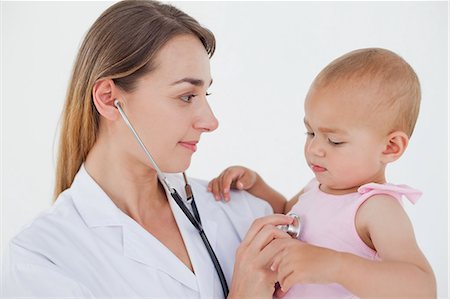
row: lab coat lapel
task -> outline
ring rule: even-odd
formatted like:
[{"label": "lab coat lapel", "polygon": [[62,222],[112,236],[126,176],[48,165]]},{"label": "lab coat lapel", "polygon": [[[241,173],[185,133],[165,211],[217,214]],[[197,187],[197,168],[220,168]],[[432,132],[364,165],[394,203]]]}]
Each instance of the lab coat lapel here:
[{"label": "lab coat lapel", "polygon": [[123,254],[129,258],[165,273],[193,290],[198,291],[198,288],[195,276],[173,253],[153,236],[127,215],[117,208],[113,202],[87,172],[83,165],[82,165],[74,180],[71,188],[74,198],[74,203],[81,216],[90,228],[101,227],[109,227],[113,228],[122,227],[123,239]]},{"label": "lab coat lapel", "polygon": [[128,224],[124,227],[123,242],[124,255],[138,262],[163,272],[192,289],[198,292],[198,288],[195,276],[173,253],[158,240],[145,230],[131,218],[127,220]]},{"label": "lab coat lapel", "polygon": [[[171,197],[170,193],[168,193],[169,202],[170,204],[190,257],[196,276],[201,298],[215,298],[217,291],[214,289],[217,288],[218,278],[212,262],[207,250],[197,230],[187,218],[177,204]],[[214,211],[210,210],[210,205],[206,204],[199,204],[201,200],[197,200],[197,206],[200,216],[202,222],[202,226],[213,249],[216,249],[217,227],[217,223],[212,220]],[[176,187],[182,198],[185,199],[184,185],[177,184]],[[194,196],[202,197],[204,192],[203,190],[194,190]],[[175,183],[181,181],[172,178],[171,182]],[[190,210],[190,205],[187,205]]]},{"label": "lab coat lapel", "polygon": [[[216,293],[215,288],[217,287],[218,277],[211,259],[207,251],[205,246],[201,240],[200,235],[195,243],[197,250],[193,250],[189,253],[192,257],[195,272],[198,277],[197,281],[199,286],[201,298],[216,298],[215,293]],[[217,223],[208,219],[204,217],[202,219],[202,224],[207,237],[213,249],[215,250],[216,244]],[[199,207],[200,215],[204,214]]]}]

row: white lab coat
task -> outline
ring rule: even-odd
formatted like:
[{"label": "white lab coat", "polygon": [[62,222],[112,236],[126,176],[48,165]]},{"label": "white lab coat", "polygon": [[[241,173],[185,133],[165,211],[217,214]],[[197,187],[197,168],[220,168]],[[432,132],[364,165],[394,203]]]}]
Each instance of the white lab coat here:
[{"label": "white lab coat", "polygon": [[[221,285],[209,256],[197,231],[169,195],[169,202],[191,260],[195,274],[190,271],[175,255],[133,220],[116,207],[110,199],[88,174],[82,165],[71,187],[60,195],[53,207],[40,215],[11,240],[9,257],[11,280],[13,282],[6,294],[10,296],[65,297],[97,298],[101,297],[142,298],[223,298]],[[211,194],[206,191],[206,182],[192,179],[190,181],[205,232],[220,262],[229,285],[230,286],[236,250],[254,219],[272,213],[269,205],[245,192],[232,193],[232,199],[230,203],[216,202]],[[184,184],[181,176],[171,176],[167,178],[185,199]]]}]

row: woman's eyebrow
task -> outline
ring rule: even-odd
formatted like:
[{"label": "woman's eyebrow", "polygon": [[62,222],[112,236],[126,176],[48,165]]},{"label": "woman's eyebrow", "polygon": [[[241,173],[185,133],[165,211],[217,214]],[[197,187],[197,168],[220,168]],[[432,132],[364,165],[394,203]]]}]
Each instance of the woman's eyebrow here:
[{"label": "woman's eyebrow", "polygon": [[[180,80],[178,80],[172,83],[171,86],[183,83],[189,83],[195,86],[202,86],[206,83],[203,80],[199,79],[186,77]],[[211,79],[209,86],[212,84],[213,80]]]}]

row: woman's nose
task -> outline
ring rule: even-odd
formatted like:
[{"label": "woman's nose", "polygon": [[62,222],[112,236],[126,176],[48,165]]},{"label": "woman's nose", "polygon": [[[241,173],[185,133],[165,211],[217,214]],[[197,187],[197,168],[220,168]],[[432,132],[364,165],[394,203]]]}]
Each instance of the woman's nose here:
[{"label": "woman's nose", "polygon": [[211,132],[217,129],[219,124],[219,123],[212,110],[210,106],[206,100],[204,100],[199,112],[198,117],[194,123],[194,128],[203,132]]}]

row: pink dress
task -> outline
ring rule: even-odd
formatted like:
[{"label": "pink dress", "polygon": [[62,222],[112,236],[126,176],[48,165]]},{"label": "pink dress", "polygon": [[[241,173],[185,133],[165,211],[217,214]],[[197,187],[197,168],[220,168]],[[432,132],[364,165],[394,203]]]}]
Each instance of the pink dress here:
[{"label": "pink dress", "polygon": [[[361,204],[370,197],[376,194],[386,194],[391,196],[396,199],[401,203],[402,196],[404,196],[414,204],[421,196],[421,192],[413,189],[405,185],[381,184],[372,183],[366,184],[358,188],[357,192],[343,195],[333,195],[322,192],[319,188],[319,183],[315,178],[305,187],[304,192],[300,197],[298,203],[294,205],[291,211],[300,216],[302,226],[302,230],[299,239],[304,242],[318,246],[332,249],[338,251],[351,253],[370,260],[379,260],[377,252],[368,247],[360,238],[354,225],[356,213]],[[342,286],[335,283],[322,285],[318,284],[296,284],[290,289],[284,298],[357,298]]]}]

